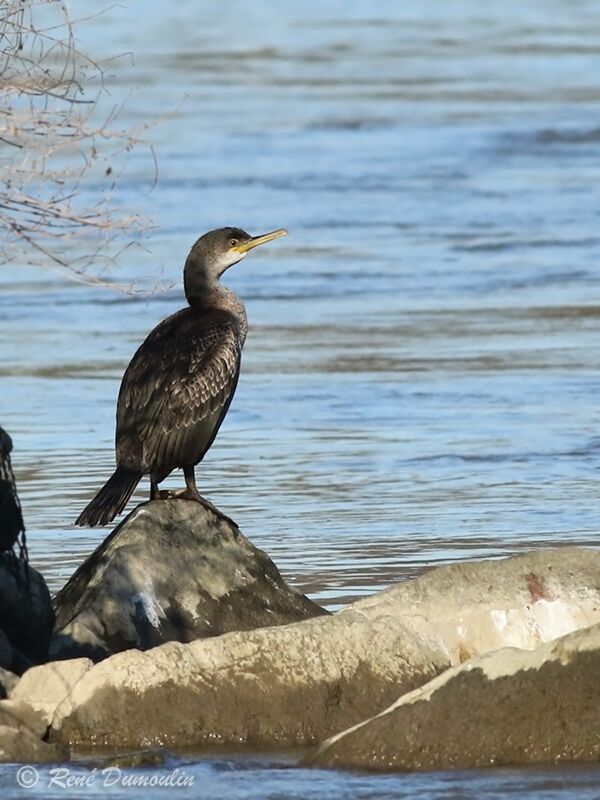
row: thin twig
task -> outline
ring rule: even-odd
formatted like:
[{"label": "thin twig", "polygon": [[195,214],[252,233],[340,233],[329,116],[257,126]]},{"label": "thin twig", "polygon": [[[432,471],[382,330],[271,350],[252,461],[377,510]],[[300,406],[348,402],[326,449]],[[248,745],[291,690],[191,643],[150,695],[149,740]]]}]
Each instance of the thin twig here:
[{"label": "thin twig", "polygon": [[[149,192],[158,182],[158,164],[154,147],[143,139],[149,123],[128,129],[117,129],[116,124],[123,111],[123,104],[111,107],[99,123],[100,101],[107,93],[106,78],[103,66],[115,59],[96,60],[77,45],[74,26],[93,17],[73,21],[63,0],[4,0],[0,14],[0,144],[11,148],[3,153],[0,149],[0,227],[4,233],[0,240],[0,262],[40,264],[69,271],[76,280],[116,287],[98,276],[98,265],[114,265],[114,260],[149,223],[138,214],[121,212],[110,200],[121,174],[120,164],[135,147],[146,146],[154,172]],[[83,202],[79,189],[93,167],[99,168],[112,179],[102,191],[102,200],[91,206]],[[91,237],[96,242],[92,251],[83,256],[77,248]],[[120,247],[116,246],[120,237],[128,237]],[[91,99],[83,94],[94,86]]]}]

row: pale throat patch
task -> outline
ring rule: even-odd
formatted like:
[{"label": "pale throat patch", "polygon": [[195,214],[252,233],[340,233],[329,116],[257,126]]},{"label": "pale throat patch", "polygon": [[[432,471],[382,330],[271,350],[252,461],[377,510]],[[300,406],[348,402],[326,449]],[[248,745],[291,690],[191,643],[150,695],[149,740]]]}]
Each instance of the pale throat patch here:
[{"label": "pale throat patch", "polygon": [[231,250],[223,254],[218,260],[218,267],[221,273],[231,266],[237,263],[246,257],[247,253],[241,253],[237,251]]}]

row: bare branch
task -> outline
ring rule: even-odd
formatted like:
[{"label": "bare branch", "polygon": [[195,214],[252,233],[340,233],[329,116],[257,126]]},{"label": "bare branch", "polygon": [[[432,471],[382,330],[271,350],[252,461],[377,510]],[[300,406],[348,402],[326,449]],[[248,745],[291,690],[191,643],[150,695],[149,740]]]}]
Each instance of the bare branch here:
[{"label": "bare branch", "polygon": [[[99,121],[101,102],[107,95],[105,73],[101,64],[77,47],[73,23],[63,0],[4,0],[0,13],[0,228],[3,232],[0,242],[0,263],[14,262],[43,265],[68,270],[76,279],[94,283],[105,283],[99,275],[149,224],[137,214],[120,211],[110,201],[122,169],[115,169],[134,147],[143,146],[147,148],[153,171],[149,181],[151,191],[159,177],[155,149],[143,139],[148,123],[132,129],[119,129],[116,125],[124,105],[112,106]],[[108,179],[99,199],[91,206],[82,200],[82,183],[92,170]]]}]

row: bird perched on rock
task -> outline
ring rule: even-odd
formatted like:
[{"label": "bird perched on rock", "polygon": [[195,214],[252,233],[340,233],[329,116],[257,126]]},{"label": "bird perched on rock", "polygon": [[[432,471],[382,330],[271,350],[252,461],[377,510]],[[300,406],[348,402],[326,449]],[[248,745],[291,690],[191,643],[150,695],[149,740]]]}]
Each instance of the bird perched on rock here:
[{"label": "bird perched on rock", "polygon": [[143,475],[150,475],[150,499],[159,498],[158,484],[178,467],[183,468],[187,488],[181,497],[202,501],[195,482],[194,466],[201,461],[213,442],[233,398],[239,375],[241,352],[248,329],[244,305],[234,293],[220,284],[220,278],[227,269],[241,260],[254,248],[285,235],[287,231],[281,229],[255,237],[238,228],[227,227],[204,234],[193,246],[187,258],[184,270],[184,289],[189,306],[164,320],[151,332],[132,358],[121,383],[117,406],[116,451],[116,471],[76,520],[77,525],[103,525],[113,520],[123,509]]}]

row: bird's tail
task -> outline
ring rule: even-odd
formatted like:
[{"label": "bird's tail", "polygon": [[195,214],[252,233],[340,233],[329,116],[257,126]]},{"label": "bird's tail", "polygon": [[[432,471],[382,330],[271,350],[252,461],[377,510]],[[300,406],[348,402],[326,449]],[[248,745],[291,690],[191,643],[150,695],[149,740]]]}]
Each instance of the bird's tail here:
[{"label": "bird's tail", "polygon": [[89,526],[104,525],[110,522],[122,511],[142,477],[142,473],[118,466],[114,473],[78,517],[75,524],[79,526]]}]

